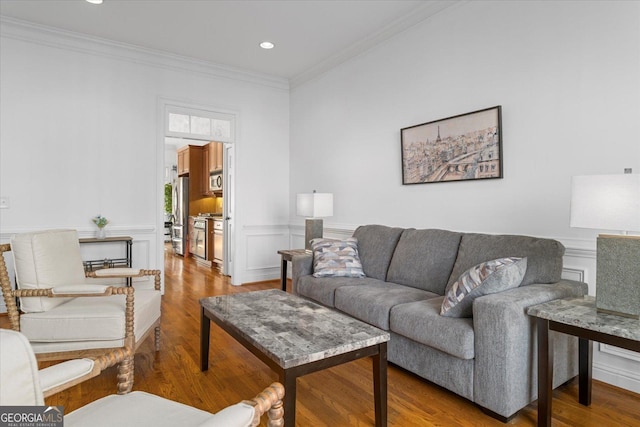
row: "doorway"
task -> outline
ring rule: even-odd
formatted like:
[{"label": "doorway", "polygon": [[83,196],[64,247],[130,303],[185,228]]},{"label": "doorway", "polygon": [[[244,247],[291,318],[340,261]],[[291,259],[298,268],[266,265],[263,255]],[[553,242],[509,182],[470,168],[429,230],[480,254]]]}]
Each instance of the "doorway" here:
[{"label": "doorway", "polygon": [[[189,104],[162,99],[159,106],[161,129],[160,142],[162,146],[161,167],[162,174],[161,185],[163,196],[161,200],[162,210],[161,221],[163,225],[160,229],[167,235],[166,227],[168,220],[175,223],[175,202],[168,204],[164,196],[167,192],[175,197],[176,186],[179,178],[198,174],[198,182],[205,186],[202,192],[189,191],[191,199],[186,206],[190,206],[193,212],[188,210],[187,218],[202,214],[215,214],[216,225],[222,224],[222,233],[218,225],[218,243],[220,242],[219,233],[223,235],[221,252],[219,247],[215,252],[224,254],[222,260],[218,260],[221,273],[227,276],[233,275],[235,253],[233,221],[234,203],[234,177],[235,163],[234,152],[236,113],[217,109],[213,107]],[[216,166],[202,160],[185,170],[180,168],[185,166],[178,161],[178,151],[184,152],[193,149],[207,153],[210,145],[212,150],[218,147],[217,153],[212,153],[212,158],[221,158]],[[214,171],[222,176],[222,190],[209,188],[210,176]],[[172,250],[174,245],[159,245],[159,259],[164,260],[165,249]],[[189,237],[188,224],[183,224],[185,238],[185,248]],[[167,210],[171,205],[171,213]],[[171,192],[166,187],[170,186]],[[184,255],[189,255],[187,250]]]}]

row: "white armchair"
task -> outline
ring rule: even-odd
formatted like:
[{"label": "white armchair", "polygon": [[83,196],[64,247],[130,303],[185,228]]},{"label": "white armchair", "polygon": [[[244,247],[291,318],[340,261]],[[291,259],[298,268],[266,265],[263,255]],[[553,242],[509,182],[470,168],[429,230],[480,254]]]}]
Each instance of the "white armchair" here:
[{"label": "white armchair", "polygon": [[[102,398],[72,412],[64,417],[64,425],[68,427],[72,426],[89,427],[194,426],[246,427],[259,425],[262,414],[268,413],[268,427],[282,427],[284,423],[284,414],[282,402],[285,390],[280,383],[274,383],[252,399],[235,404],[213,414],[147,393],[138,391],[120,395],[112,395]],[[44,390],[50,393],[62,390],[98,374],[101,367],[101,360],[84,359],[67,361],[39,371],[29,342],[21,333],[0,328],[0,406],[44,406]]]},{"label": "white armchair", "polygon": [[[105,269],[85,274],[81,257],[77,232],[73,230],[48,230],[38,232],[18,234],[11,238],[11,244],[0,245],[0,254],[13,252],[17,285],[18,289],[13,290],[8,277],[4,256],[0,256],[0,282],[12,329],[23,333],[29,340],[39,360],[64,360],[73,358],[103,355],[114,349],[131,349],[134,353],[145,338],[155,330],[156,350],[159,350],[161,306],[160,270],[116,269]],[[119,393],[129,392],[133,384],[133,365],[131,356],[120,364]],[[145,289],[125,286],[122,278],[152,276],[154,284]],[[16,304],[16,298],[20,298],[20,311]],[[119,280],[123,283],[109,284],[109,280],[113,282]]]}]

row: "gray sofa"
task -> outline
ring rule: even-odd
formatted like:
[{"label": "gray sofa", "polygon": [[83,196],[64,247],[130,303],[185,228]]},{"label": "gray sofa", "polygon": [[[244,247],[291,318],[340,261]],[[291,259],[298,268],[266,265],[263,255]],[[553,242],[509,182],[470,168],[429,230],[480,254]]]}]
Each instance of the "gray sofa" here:
[{"label": "gray sofa", "polygon": [[[493,235],[465,233],[431,229],[422,230],[395,228],[379,225],[366,225],[358,228],[354,233],[360,258],[366,277],[313,277],[313,255],[293,256],[292,283],[294,293],[309,298],[390,332],[391,338],[388,347],[388,360],[393,363],[474,402],[492,416],[505,421],[537,398],[537,358],[535,322],[526,314],[527,307],[554,299],[581,296],[587,293],[587,284],[561,279],[564,246],[555,240],[513,235]],[[473,316],[469,318],[444,317],[439,314],[447,285],[454,283],[462,273],[479,263],[503,257],[527,257],[527,270],[519,287],[477,298],[473,303]],[[554,350],[554,388],[577,375],[577,339],[552,332]]]}]

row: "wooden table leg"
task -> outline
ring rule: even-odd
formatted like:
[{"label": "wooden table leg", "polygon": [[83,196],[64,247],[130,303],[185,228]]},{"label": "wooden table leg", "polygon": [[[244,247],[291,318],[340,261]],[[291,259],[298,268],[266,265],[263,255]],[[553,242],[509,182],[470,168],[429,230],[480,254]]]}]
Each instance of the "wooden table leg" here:
[{"label": "wooden table leg", "polygon": [[286,260],[284,256],[282,257],[281,266],[281,289],[286,292],[287,274],[287,265],[288,261]]},{"label": "wooden table leg", "polygon": [[280,376],[280,381],[283,385],[285,390],[284,403],[283,401],[284,411],[284,423],[285,427],[295,427],[296,407],[296,382],[297,378],[295,374],[285,369]]},{"label": "wooden table leg", "polygon": [[538,317],[537,322],[538,353],[538,427],[547,427],[551,426],[552,410],[553,364],[553,345],[549,338],[549,320]]},{"label": "wooden table leg", "polygon": [[383,427],[387,426],[387,343],[385,342],[378,345],[379,353],[373,356],[373,371],[375,414],[375,423],[376,427]]},{"label": "wooden table leg", "polygon": [[201,371],[208,371],[209,356],[210,336],[210,320],[205,314],[204,308],[201,308],[200,349],[200,353]]},{"label": "wooden table leg", "polygon": [[592,351],[593,347],[591,341],[587,339],[579,338],[579,403],[588,407],[591,403],[592,379]]}]

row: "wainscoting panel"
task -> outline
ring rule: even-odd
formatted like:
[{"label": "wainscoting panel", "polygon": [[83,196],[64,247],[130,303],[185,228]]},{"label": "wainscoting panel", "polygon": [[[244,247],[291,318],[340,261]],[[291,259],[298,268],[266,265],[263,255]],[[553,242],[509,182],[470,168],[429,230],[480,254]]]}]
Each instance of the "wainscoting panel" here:
[{"label": "wainscoting panel", "polygon": [[570,268],[564,267],[562,273],[562,278],[564,279],[578,281],[584,281],[585,275],[585,270],[577,268]]},{"label": "wainscoting panel", "polygon": [[[600,343],[599,345],[599,349],[601,352],[611,354],[620,357],[626,358],[633,361],[640,362],[640,353],[634,352],[629,350],[623,349],[606,344]],[[637,376],[640,380],[640,370]]]},{"label": "wainscoting panel", "polygon": [[[356,226],[344,225],[333,225],[324,227],[323,237],[338,239],[342,239],[353,236]],[[305,225],[290,225],[290,238],[289,240],[290,244],[289,248],[293,249],[305,247]]]},{"label": "wainscoting panel", "polygon": [[289,248],[289,229],[285,226],[252,226],[244,228],[246,243],[246,260],[245,283],[256,282],[274,279],[280,277],[280,257],[277,253],[278,250]]}]

